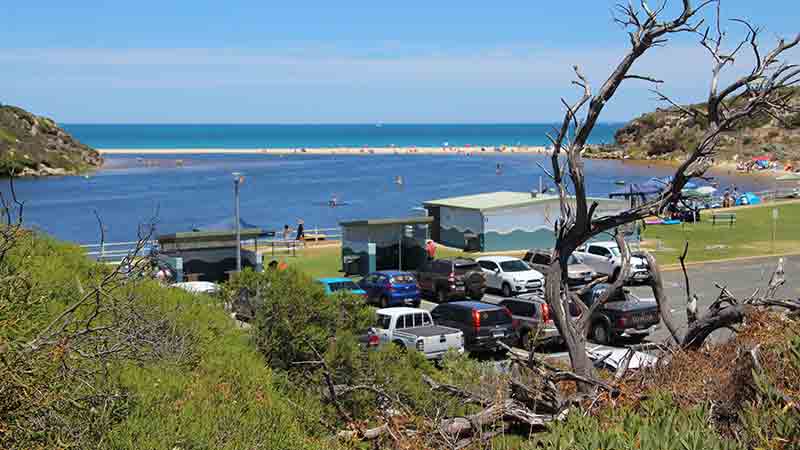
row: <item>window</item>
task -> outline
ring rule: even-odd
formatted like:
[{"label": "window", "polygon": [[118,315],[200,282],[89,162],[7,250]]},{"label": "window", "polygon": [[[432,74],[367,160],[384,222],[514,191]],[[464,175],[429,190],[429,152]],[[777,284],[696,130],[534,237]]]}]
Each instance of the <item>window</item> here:
[{"label": "window", "polygon": [[610,256],[611,254],[608,249],[598,246],[589,246],[588,251],[588,253],[600,256],[607,257],[605,256]]},{"label": "window", "polygon": [[413,315],[414,319],[414,325],[415,327],[419,327],[423,326],[423,318],[424,314],[422,313],[416,313]]},{"label": "window", "polygon": [[422,314],[422,326],[432,326],[432,323],[431,318],[429,314]]},{"label": "window", "polygon": [[392,284],[412,284],[417,283],[415,279],[412,275],[408,274],[399,274],[401,275],[396,275],[391,278],[391,280],[390,280]]},{"label": "window", "polygon": [[454,265],[454,271],[461,274],[472,271],[481,271],[480,266],[475,262],[471,262],[463,261]]},{"label": "window", "polygon": [[377,316],[376,327],[382,329],[389,329],[391,325],[391,317],[387,315],[384,315],[380,314]]},{"label": "window", "polygon": [[343,290],[346,291],[350,291],[354,290],[359,289],[355,283],[351,281],[342,281],[340,282],[332,282],[328,283],[329,288],[331,292],[335,292]]},{"label": "window", "polygon": [[550,263],[550,256],[543,253],[535,253],[530,260],[532,264],[549,265]]},{"label": "window", "polygon": [[401,315],[403,316],[398,316],[396,325],[395,326],[396,329],[401,329],[406,328],[406,315]]},{"label": "window", "polygon": [[520,260],[512,260],[508,261],[504,261],[499,264],[503,272],[521,272],[530,270],[530,267],[524,262]]},{"label": "window", "polygon": [[579,264],[583,264],[583,260],[579,257],[573,254],[569,257],[568,261],[568,265]]},{"label": "window", "polygon": [[494,271],[497,267],[496,264],[490,261],[479,261],[478,264],[483,268],[490,271]]},{"label": "window", "polygon": [[495,309],[491,310],[479,310],[480,324],[482,326],[491,326],[509,323],[512,322],[512,319],[507,313],[504,309]]}]

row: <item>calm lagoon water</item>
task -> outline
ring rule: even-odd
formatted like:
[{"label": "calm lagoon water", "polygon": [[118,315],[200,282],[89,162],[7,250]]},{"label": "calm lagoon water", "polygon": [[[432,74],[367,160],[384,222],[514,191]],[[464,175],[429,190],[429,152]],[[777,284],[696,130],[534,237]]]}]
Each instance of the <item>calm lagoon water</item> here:
[{"label": "calm lagoon water", "polygon": [[[84,243],[99,242],[99,231],[93,211],[97,211],[106,224],[108,241],[123,241],[135,238],[138,224],[158,213],[158,233],[169,233],[223,221],[233,214],[233,185],[231,172],[240,171],[247,177],[241,188],[242,219],[267,229],[279,229],[285,224],[295,225],[298,218],[304,219],[307,228],[334,227],[342,220],[409,216],[420,212],[413,210],[426,200],[500,190],[527,191],[537,188],[541,171],[536,162],[548,167],[549,159],[539,155],[482,155],[478,156],[418,155],[319,156],[298,154],[286,156],[268,155],[200,155],[185,159],[185,167],[175,167],[175,157],[163,155],[147,157],[161,165],[147,168],[133,157],[115,156],[107,158],[107,166],[90,177],[67,177],[17,180],[17,194],[25,203],[27,225],[37,227],[63,239]],[[603,196],[619,188],[613,182],[624,178],[628,183],[645,181],[652,177],[670,175],[670,168],[617,161],[586,161],[590,195]],[[722,175],[719,180],[724,187],[735,182],[741,189],[759,190],[766,188],[759,179]],[[332,194],[347,205],[333,208],[326,205]],[[396,176],[403,176],[404,186],[395,185]],[[499,162],[503,167],[502,175],[497,175],[495,169]],[[9,186],[3,182],[2,190],[7,191]]]}]

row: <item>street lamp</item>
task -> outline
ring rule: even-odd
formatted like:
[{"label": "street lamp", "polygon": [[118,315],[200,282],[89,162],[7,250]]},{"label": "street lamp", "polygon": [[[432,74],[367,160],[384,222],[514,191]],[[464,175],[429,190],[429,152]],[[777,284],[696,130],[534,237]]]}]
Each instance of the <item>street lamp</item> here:
[{"label": "street lamp", "polygon": [[240,218],[240,212],[239,191],[240,185],[243,181],[243,176],[238,172],[233,172],[235,201],[235,219],[236,241],[236,271],[241,273],[241,251]]}]

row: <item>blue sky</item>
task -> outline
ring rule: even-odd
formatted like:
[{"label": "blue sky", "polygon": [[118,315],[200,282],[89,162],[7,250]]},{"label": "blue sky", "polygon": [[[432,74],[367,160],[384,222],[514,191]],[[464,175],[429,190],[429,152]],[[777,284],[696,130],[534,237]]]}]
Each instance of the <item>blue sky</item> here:
[{"label": "blue sky", "polygon": [[[598,87],[627,48],[627,36],[611,19],[612,0],[470,2],[466,1],[404,2],[306,0],[302,2],[173,0],[125,2],[39,0],[7,4],[0,30],[0,102],[15,104],[69,123],[372,123],[549,122],[561,116],[559,97],[578,95],[570,85],[572,64],[580,64],[594,85]],[[694,101],[705,95],[711,64],[693,37],[684,36],[644,57],[637,70],[666,80],[663,90],[681,101]],[[764,44],[799,31],[800,3],[795,0],[723,0],[723,16],[747,18],[766,29]],[[608,106],[603,120],[620,122],[657,106],[645,83],[629,82]],[[724,26],[734,36],[742,28],[726,21]],[[791,57],[800,61],[800,52],[794,51]],[[735,69],[742,70],[747,62],[742,60]]]}]

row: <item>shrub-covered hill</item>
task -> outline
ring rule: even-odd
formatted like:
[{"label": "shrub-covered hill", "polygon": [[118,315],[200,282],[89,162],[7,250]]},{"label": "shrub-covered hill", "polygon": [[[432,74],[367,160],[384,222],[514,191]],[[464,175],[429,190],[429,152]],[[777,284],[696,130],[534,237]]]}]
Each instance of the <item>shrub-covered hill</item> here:
[{"label": "shrub-covered hill", "polygon": [[[685,157],[686,151],[698,143],[707,126],[703,121],[688,117],[676,108],[667,108],[644,114],[628,123],[616,132],[614,145],[591,149],[588,154],[595,157],[646,159],[673,159]],[[740,159],[771,152],[778,160],[787,161],[800,160],[800,110],[780,115],[779,120],[766,114],[758,115],[742,121],[733,129],[725,131],[718,146],[718,155],[720,159],[731,160],[738,154]],[[705,104],[688,105],[686,108],[704,110]],[[794,106],[800,106],[800,94],[793,99]],[[796,94],[800,93],[800,88],[795,88]]]},{"label": "shrub-covered hill", "polygon": [[24,176],[37,176],[74,174],[100,166],[104,160],[97,151],[79,142],[50,119],[38,116],[14,106],[0,105],[0,176],[5,176],[11,173]]}]

